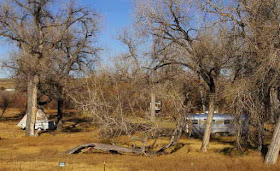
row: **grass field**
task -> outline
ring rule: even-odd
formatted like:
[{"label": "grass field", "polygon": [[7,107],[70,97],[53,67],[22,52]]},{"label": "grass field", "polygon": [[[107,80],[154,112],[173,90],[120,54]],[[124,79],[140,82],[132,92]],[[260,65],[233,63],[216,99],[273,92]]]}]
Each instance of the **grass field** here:
[{"label": "grass field", "polygon": [[2,88],[2,87],[6,89],[7,87],[8,89],[15,88],[16,87],[15,80],[11,79],[6,79],[0,78],[0,88]]},{"label": "grass field", "polygon": [[[48,133],[44,133],[37,137],[31,138],[25,137],[25,132],[15,126],[18,121],[22,117],[17,110],[9,110],[7,114],[0,120],[0,170],[73,170],[77,171],[84,170],[94,170],[103,171],[105,161],[105,171],[116,171],[129,170],[133,171],[142,170],[177,171],[194,170],[198,171],[203,170],[236,170],[240,171],[245,170],[280,170],[280,162],[273,166],[263,164],[263,156],[254,150],[249,150],[248,154],[242,156],[232,155],[234,156],[226,155],[220,151],[233,147],[231,143],[227,143],[231,138],[221,138],[217,140],[211,141],[208,153],[200,153],[199,149],[202,140],[196,139],[188,139],[184,137],[179,142],[185,144],[181,149],[171,154],[153,157],[126,155],[103,154],[101,153],[96,154],[90,153],[71,155],[62,154],[63,151],[80,144],[95,142],[101,142],[98,138],[98,133],[96,129],[89,127],[90,123],[84,118],[80,118],[79,124],[76,124],[75,129],[70,129],[73,121],[70,116],[66,119],[69,126],[69,131]],[[59,167],[59,162],[66,162],[66,167]],[[168,143],[167,137],[159,142],[161,144]]]}]

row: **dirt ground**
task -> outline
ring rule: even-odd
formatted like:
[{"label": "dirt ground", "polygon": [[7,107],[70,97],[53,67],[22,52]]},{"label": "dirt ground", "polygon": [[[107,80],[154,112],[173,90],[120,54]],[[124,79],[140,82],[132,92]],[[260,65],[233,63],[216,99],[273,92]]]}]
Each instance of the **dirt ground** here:
[{"label": "dirt ground", "polygon": [[[67,118],[66,129],[61,132],[51,132],[43,133],[37,137],[25,137],[25,132],[15,126],[22,116],[18,110],[9,110],[7,114],[0,120],[0,171],[9,170],[13,171],[18,170],[73,170],[78,171],[82,170],[115,171],[130,170],[128,171],[147,170],[162,171],[213,170],[217,171],[222,170],[236,170],[240,171],[245,170],[280,170],[280,160],[276,165],[272,166],[263,164],[263,156],[256,151],[250,149],[246,155],[229,155],[222,152],[233,147],[232,143],[228,143],[227,139],[221,138],[211,141],[208,153],[200,153],[199,148],[201,144],[201,140],[197,139],[183,137],[179,142],[185,145],[177,151],[171,154],[153,157],[126,155],[120,155],[96,153],[90,153],[70,155],[62,154],[66,150],[80,144],[95,142],[100,142],[97,130],[91,127],[89,121],[83,118],[75,119],[70,116]],[[164,144],[168,142],[168,138],[164,138],[159,143]],[[60,167],[58,162],[65,162],[65,167]],[[125,140],[125,138],[120,138],[120,142]],[[50,119],[54,116],[50,114]]]}]

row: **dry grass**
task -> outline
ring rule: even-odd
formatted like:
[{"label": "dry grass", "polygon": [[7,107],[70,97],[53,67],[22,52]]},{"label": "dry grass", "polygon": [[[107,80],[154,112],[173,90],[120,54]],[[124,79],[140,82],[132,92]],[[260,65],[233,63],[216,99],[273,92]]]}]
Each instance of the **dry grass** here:
[{"label": "dry grass", "polygon": [[6,88],[15,88],[16,87],[15,82],[15,80],[11,79],[5,79],[1,78],[0,81],[0,89],[1,87]]},{"label": "dry grass", "polygon": [[[101,154],[91,154],[65,155],[61,153],[70,148],[80,144],[92,142],[99,142],[97,130],[93,128],[83,128],[84,124],[80,123],[77,127],[80,127],[80,131],[66,132],[46,133],[42,134],[38,137],[32,138],[25,137],[23,131],[15,127],[17,121],[11,119],[0,122],[0,136],[3,140],[0,140],[0,170],[83,170],[97,170],[99,171],[104,169],[104,160],[106,163],[106,170],[110,171],[129,170],[133,171],[142,170],[161,170],[165,171],[197,170],[236,170],[240,171],[245,170],[280,170],[280,161],[274,166],[263,165],[263,157],[256,152],[251,150],[247,156],[228,156],[221,153],[220,151],[228,147],[232,147],[232,145],[218,141],[212,141],[208,152],[204,154],[198,152],[201,141],[197,139],[190,139],[182,138],[181,143],[185,144],[184,147],[172,154],[153,157],[125,155]],[[10,110],[6,117],[16,116],[19,112],[15,110]],[[59,162],[66,162],[66,167],[62,168],[59,167]],[[158,143],[163,144],[168,142],[168,138],[164,138]],[[126,137],[119,137],[121,143],[126,142]],[[69,121],[67,124],[72,125]]]}]

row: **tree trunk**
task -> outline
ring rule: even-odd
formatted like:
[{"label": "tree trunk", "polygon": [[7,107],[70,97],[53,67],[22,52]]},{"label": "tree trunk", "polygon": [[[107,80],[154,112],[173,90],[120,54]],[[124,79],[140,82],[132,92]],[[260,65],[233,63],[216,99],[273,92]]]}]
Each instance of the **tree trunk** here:
[{"label": "tree trunk", "polygon": [[57,121],[56,126],[57,124],[57,130],[61,130],[62,128],[63,122],[62,124],[63,120],[62,121],[63,117],[63,112],[64,100],[63,98],[59,98],[57,102]]},{"label": "tree trunk", "polygon": [[211,131],[213,118],[215,107],[215,93],[211,93],[209,99],[209,110],[207,118],[206,127],[204,133],[202,145],[200,150],[201,152],[205,152],[207,151],[208,143],[209,145]]},{"label": "tree trunk", "polygon": [[243,128],[242,125],[243,127],[242,122],[242,115],[240,115],[235,126],[236,128],[236,144],[238,149],[241,150],[242,150],[242,147],[244,143],[242,140],[242,132]]},{"label": "tree trunk", "polygon": [[202,106],[202,112],[205,113],[206,112],[205,97],[204,92],[206,91],[203,90],[203,86],[201,82],[199,85],[199,90],[201,98]]},{"label": "tree trunk", "polygon": [[280,148],[280,118],[279,116],[277,123],[277,124],[274,131],[271,143],[269,147],[268,152],[265,157],[265,163],[271,164],[275,164],[277,160]]},{"label": "tree trunk", "polygon": [[155,119],[155,95],[154,88],[152,88],[151,95],[151,102],[150,107],[151,121],[153,121],[154,123]]},{"label": "tree trunk", "polygon": [[4,109],[3,107],[2,112],[0,118],[2,118],[4,114],[8,107],[9,106],[4,106]]},{"label": "tree trunk", "polygon": [[257,147],[258,151],[259,151],[261,152],[263,147],[264,141],[264,124],[261,120],[258,122],[257,135]]},{"label": "tree trunk", "polygon": [[279,117],[279,112],[280,102],[278,98],[278,92],[276,88],[271,88],[270,91],[270,103],[271,111],[270,109],[271,113],[270,118],[271,123],[275,123],[275,120],[277,119],[274,119]]},{"label": "tree trunk", "polygon": [[158,150],[157,153],[161,153],[165,151],[167,149],[174,145],[176,143],[177,143],[181,136],[184,128],[187,122],[187,119],[185,115],[181,115],[181,116],[172,135],[170,140],[169,144],[166,145]]},{"label": "tree trunk", "polygon": [[29,76],[28,80],[27,91],[27,110],[26,131],[26,136],[35,136],[35,127],[37,108],[37,87],[39,80],[38,76],[36,75],[34,76]]}]

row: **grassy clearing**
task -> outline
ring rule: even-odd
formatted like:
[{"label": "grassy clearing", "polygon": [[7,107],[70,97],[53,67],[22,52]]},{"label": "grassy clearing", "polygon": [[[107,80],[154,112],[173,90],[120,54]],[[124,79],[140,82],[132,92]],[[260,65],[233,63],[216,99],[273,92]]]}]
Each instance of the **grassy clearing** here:
[{"label": "grassy clearing", "polygon": [[[96,129],[89,127],[90,123],[84,118],[80,118],[79,123],[75,125],[75,129],[72,131],[73,119],[70,114],[67,124],[70,130],[66,132],[44,133],[38,137],[32,138],[25,137],[23,131],[15,127],[18,120],[11,118],[17,118],[19,111],[15,110],[10,110],[2,121],[0,121],[0,155],[0,170],[63,170],[97,170],[99,171],[104,169],[104,160],[106,163],[106,170],[110,171],[129,170],[127,171],[148,170],[178,171],[187,170],[239,170],[280,170],[280,161],[274,166],[263,165],[263,158],[258,152],[251,150],[244,156],[229,156],[220,152],[224,149],[234,147],[230,144],[231,138],[221,138],[210,143],[209,151],[205,154],[199,153],[201,140],[197,139],[192,139],[182,138],[179,142],[186,145],[172,154],[153,157],[126,155],[122,155],[104,154],[100,153],[96,154],[89,153],[74,155],[64,155],[62,152],[76,145],[93,142],[101,142],[98,138],[98,133]],[[129,145],[125,137],[120,137],[117,142]],[[164,138],[159,141],[159,146],[168,142],[168,138]],[[59,167],[59,162],[66,162],[66,167],[62,168]]]}]

